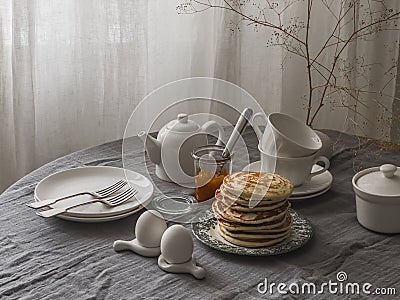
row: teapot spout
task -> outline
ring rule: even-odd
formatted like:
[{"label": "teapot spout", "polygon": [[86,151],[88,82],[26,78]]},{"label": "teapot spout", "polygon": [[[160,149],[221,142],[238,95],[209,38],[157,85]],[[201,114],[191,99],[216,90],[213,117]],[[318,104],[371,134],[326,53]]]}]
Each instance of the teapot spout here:
[{"label": "teapot spout", "polygon": [[161,143],[156,139],[144,131],[141,131],[138,135],[139,138],[144,142],[146,149],[147,152],[151,161],[156,164],[160,164],[161,162]]}]

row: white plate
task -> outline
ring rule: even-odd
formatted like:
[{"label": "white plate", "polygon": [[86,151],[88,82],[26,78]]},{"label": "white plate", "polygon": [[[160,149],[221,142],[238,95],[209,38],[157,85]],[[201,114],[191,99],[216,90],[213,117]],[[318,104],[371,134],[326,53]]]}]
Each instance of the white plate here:
[{"label": "white plate", "polygon": [[[140,206],[148,203],[151,199],[153,192],[153,185],[146,177],[136,172],[120,168],[104,166],[91,166],[65,170],[51,175],[39,182],[35,189],[35,200],[37,201],[59,197],[84,191],[96,191],[112,184],[121,179],[126,179],[131,187],[135,188],[138,192],[134,198],[118,206],[110,208],[102,203],[93,203],[73,208],[62,214],[64,216],[76,217],[78,218],[93,217],[100,218],[114,216],[130,212]],[[86,202],[94,198],[89,195],[85,195],[63,200],[51,205],[52,208],[69,206],[70,205]]]},{"label": "white plate", "polygon": [[112,216],[100,217],[85,217],[79,218],[81,217],[76,217],[60,214],[62,215],[58,215],[59,218],[71,221],[90,223],[107,222],[116,220],[124,218],[136,213],[143,209],[143,205],[138,207],[130,211],[120,214]]},{"label": "white plate", "polygon": [[[315,176],[311,178],[312,179],[299,186],[294,188],[291,196],[300,196],[316,194],[316,193],[324,191],[324,193],[326,189],[329,189],[333,181],[333,177],[331,173],[327,170],[321,174]],[[256,162],[252,163],[247,166],[242,170],[246,171],[250,171],[259,172],[261,168],[261,160]],[[320,170],[322,167],[315,164],[312,169],[313,172]]]},{"label": "white plate", "polygon": [[296,196],[292,196],[288,199],[293,200],[297,200],[308,199],[316,197],[321,195],[325,193],[330,190],[330,185],[329,187],[323,190],[316,193],[304,195]]}]

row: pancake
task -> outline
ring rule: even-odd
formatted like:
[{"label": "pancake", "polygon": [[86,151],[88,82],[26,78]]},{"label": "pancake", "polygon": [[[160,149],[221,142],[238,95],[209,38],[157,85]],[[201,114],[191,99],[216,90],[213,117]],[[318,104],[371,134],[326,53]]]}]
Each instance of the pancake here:
[{"label": "pancake", "polygon": [[219,226],[219,230],[225,234],[231,237],[239,239],[250,239],[262,241],[266,240],[279,238],[287,235],[287,234],[290,229],[290,228],[285,230],[281,232],[272,232],[266,231],[252,232],[250,233],[241,231],[237,232],[232,232],[227,229],[224,227],[219,223],[218,226]]},{"label": "pancake", "polygon": [[[263,204],[263,205],[260,203],[254,207],[249,207],[249,202],[247,202],[247,205],[242,205],[238,203],[230,198],[226,197],[223,193],[218,190],[217,190],[215,194],[215,198],[219,201],[221,201],[227,206],[235,210],[243,212],[257,212],[270,211],[278,208],[287,204],[287,200],[276,202],[269,204]],[[265,202],[267,201],[262,201]]]},{"label": "pancake", "polygon": [[[219,189],[217,191],[228,201],[235,202],[243,206],[249,207],[249,205],[250,201],[242,198],[240,196],[236,196],[227,191],[223,184],[221,185]],[[273,200],[269,199],[264,199],[266,200],[260,200],[258,204],[257,202],[257,207],[268,206],[274,204],[280,203],[287,199],[277,199]]]},{"label": "pancake", "polygon": [[293,186],[289,180],[277,174],[260,172],[253,172],[242,171],[234,173],[225,176],[223,183],[224,188],[231,194],[237,197],[247,200],[282,200],[289,198],[293,190]]},{"label": "pancake", "polygon": [[281,232],[286,230],[290,228],[292,224],[292,219],[289,213],[280,220],[276,220],[271,222],[253,225],[247,225],[236,223],[230,222],[223,219],[218,219],[218,223],[225,228],[231,232],[239,231],[250,232],[260,232],[260,231],[264,232],[267,230],[270,232]]},{"label": "pancake", "polygon": [[231,243],[236,245],[250,248],[265,247],[277,244],[277,243],[281,242],[290,236],[291,231],[288,231],[286,235],[283,236],[278,238],[268,239],[258,240],[260,239],[245,238],[241,238],[241,239],[230,236],[225,233],[218,227],[218,230],[221,236],[226,240]]},{"label": "pancake", "polygon": [[222,201],[216,200],[212,203],[212,208],[216,216],[221,218],[227,221],[232,222],[243,224],[259,224],[276,220],[281,220],[283,216],[285,216],[290,205],[286,200],[286,204],[278,208],[271,210],[258,212],[260,211],[248,212],[238,211],[233,209],[226,205]]}]

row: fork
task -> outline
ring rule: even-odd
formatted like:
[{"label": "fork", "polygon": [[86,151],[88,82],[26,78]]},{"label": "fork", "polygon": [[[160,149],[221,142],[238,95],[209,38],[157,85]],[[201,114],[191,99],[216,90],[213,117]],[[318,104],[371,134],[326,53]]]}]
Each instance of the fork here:
[{"label": "fork", "polygon": [[27,206],[35,209],[44,207],[62,200],[82,195],[86,195],[86,194],[90,195],[96,199],[100,199],[105,198],[109,196],[122,189],[128,183],[124,180],[121,180],[109,186],[97,191],[93,192],[86,191],[58,198],[39,201],[34,202],[32,203],[26,204]]},{"label": "fork", "polygon": [[108,199],[95,199],[82,203],[72,205],[65,207],[59,208],[55,208],[35,213],[38,215],[46,218],[54,216],[68,211],[69,209],[88,204],[99,202],[106,204],[107,206],[114,207],[119,205],[125,202],[130,199],[136,195],[138,191],[137,190],[133,188],[129,188],[129,189]]}]

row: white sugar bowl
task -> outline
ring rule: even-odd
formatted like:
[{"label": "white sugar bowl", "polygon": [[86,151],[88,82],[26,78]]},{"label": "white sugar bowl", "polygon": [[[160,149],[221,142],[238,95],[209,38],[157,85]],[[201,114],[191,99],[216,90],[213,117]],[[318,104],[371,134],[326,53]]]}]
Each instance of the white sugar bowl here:
[{"label": "white sugar bowl", "polygon": [[360,224],[369,229],[377,232],[386,233],[400,233],[400,168],[390,164],[384,164],[384,165],[363,170],[359,172],[353,177],[352,182],[356,197],[356,202],[357,218]]}]

